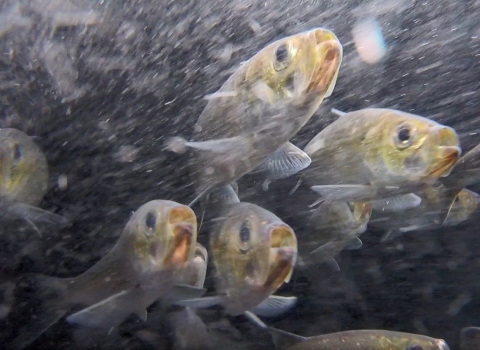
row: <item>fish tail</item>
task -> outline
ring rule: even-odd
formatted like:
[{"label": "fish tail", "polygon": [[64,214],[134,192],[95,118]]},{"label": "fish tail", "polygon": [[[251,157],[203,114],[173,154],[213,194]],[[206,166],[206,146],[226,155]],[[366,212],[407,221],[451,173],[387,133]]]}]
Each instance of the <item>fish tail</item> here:
[{"label": "fish tail", "polygon": [[54,324],[66,314],[69,308],[66,299],[67,287],[70,279],[66,279],[34,274],[29,274],[25,276],[25,280],[32,290],[34,297],[32,301],[27,307],[34,306],[34,312],[28,312],[30,317],[23,326],[18,329],[17,335],[10,344],[8,348],[17,349],[23,349],[34,341],[50,327]]}]

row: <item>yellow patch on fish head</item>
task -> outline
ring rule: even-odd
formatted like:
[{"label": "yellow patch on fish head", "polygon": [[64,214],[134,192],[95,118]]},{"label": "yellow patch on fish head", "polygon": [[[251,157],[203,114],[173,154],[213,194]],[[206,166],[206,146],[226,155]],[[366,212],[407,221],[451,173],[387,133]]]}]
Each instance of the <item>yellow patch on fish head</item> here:
[{"label": "yellow patch on fish head", "polygon": [[274,93],[276,98],[293,97],[300,97],[308,93],[318,94],[318,103],[330,95],[334,88],[343,54],[343,49],[338,39],[333,32],[322,28],[317,28],[312,30],[287,37],[274,42],[263,49],[250,59],[246,79],[253,84],[259,81],[264,82]]},{"label": "yellow patch on fish head", "polygon": [[388,173],[412,181],[433,182],[439,177],[449,173],[461,154],[457,133],[453,129],[419,116],[394,110],[385,109],[378,127],[382,128],[382,142],[377,142],[377,146],[382,154],[383,162]]},{"label": "yellow patch on fish head", "polygon": [[371,205],[367,202],[348,202],[348,204],[351,210],[352,214],[353,221],[359,225],[367,224],[370,218],[372,211]]},{"label": "yellow patch on fish head", "polygon": [[21,202],[32,205],[38,205],[46,191],[48,178],[48,167],[45,157],[39,148],[30,137],[19,130],[13,129],[0,129],[0,190],[2,194],[9,196]]},{"label": "yellow patch on fish head", "polygon": [[195,214],[189,207],[172,201],[160,200],[155,200],[147,203],[138,209],[130,220],[129,225],[134,241],[134,247],[136,255],[146,268],[158,269],[166,267],[173,267],[178,268],[186,266],[189,260],[193,258],[195,252],[197,233],[197,222]]},{"label": "yellow patch on fish head", "polygon": [[449,210],[443,225],[455,225],[460,223],[466,220],[479,209],[480,203],[480,195],[472,191],[466,189],[462,189],[455,197],[450,206]]}]

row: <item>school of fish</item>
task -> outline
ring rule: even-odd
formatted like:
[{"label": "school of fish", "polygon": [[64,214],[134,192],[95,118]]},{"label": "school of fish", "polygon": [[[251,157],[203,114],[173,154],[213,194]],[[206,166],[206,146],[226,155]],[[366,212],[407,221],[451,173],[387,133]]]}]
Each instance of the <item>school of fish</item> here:
[{"label": "school of fish", "polygon": [[[110,331],[134,314],[143,322],[148,318],[147,310],[153,303],[180,308],[192,317],[196,309],[219,307],[231,317],[245,317],[271,336],[277,349],[307,350],[449,350],[448,345],[441,339],[386,330],[350,330],[311,337],[305,337],[267,326],[261,318],[279,316],[295,307],[298,297],[275,295],[276,291],[291,278],[294,269],[324,263],[339,271],[335,258],[343,249],[361,249],[361,236],[370,226],[385,230],[383,241],[411,231],[460,224],[480,211],[480,195],[466,188],[480,181],[480,145],[462,155],[458,134],[453,128],[424,117],[392,109],[372,108],[348,112],[332,110],[339,118],[319,132],[302,150],[289,142],[314,114],[325,98],[332,97],[343,57],[343,46],[333,32],[323,28],[316,28],[274,41],[242,64],[208,100],[206,107],[198,118],[190,140],[177,135],[168,140],[165,151],[179,153],[188,166],[194,190],[194,199],[188,206],[171,200],[157,199],[144,204],[133,213],[113,248],[98,262],[80,275],[66,278],[38,275],[23,276],[35,288],[39,307],[29,323],[20,327],[8,347],[21,349],[31,344],[49,328],[62,319],[75,326]],[[0,129],[0,193],[1,219],[23,219],[40,235],[42,226],[67,225],[70,220],[38,207],[47,190],[48,168],[45,157],[32,138],[17,129]],[[241,201],[237,181],[247,173],[260,172],[270,181],[296,176],[318,201],[303,208],[310,242],[298,242],[294,230],[278,216],[254,203]],[[478,349],[480,329],[472,327],[461,332],[462,350]],[[215,291],[210,293],[203,286],[211,268],[215,281]],[[201,224],[208,234],[208,248],[196,241]],[[200,203],[197,215],[191,208]]]}]

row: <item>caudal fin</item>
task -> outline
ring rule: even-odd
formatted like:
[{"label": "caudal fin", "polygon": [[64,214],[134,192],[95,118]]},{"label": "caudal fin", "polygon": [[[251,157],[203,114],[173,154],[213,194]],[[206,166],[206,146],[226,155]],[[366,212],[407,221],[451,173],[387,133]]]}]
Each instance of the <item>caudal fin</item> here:
[{"label": "caudal fin", "polygon": [[7,348],[18,349],[22,349],[34,342],[37,338],[66,314],[69,308],[65,301],[67,286],[70,280],[59,278],[33,274],[25,275],[25,280],[33,289],[33,293],[32,302],[28,305],[35,304],[39,305],[33,309],[25,309],[25,311],[30,317],[22,327],[19,327],[16,338],[11,342]]}]

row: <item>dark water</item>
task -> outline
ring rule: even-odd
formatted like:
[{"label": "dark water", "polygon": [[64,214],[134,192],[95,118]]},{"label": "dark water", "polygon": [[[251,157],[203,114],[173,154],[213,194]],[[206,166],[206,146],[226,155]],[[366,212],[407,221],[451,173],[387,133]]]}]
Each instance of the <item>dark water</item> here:
[{"label": "dark water", "polygon": [[[73,227],[45,232],[43,238],[18,228],[22,223],[5,226],[0,237],[0,297],[10,311],[0,322],[0,340],[8,340],[35,311],[15,283],[27,271],[62,277],[76,276],[97,262],[114,244],[133,210],[149,200],[160,198],[188,203],[194,198],[183,157],[162,150],[165,140],[174,135],[189,137],[197,117],[205,106],[204,95],[214,92],[240,63],[273,40],[317,26],[333,29],[344,46],[344,58],[334,95],[326,101],[293,141],[301,148],[335,117],[328,111],[333,107],[347,111],[370,107],[394,108],[426,116],[457,129],[465,152],[478,143],[480,128],[479,110],[480,42],[480,1],[268,1],[188,1],[112,1],[71,0],[78,8],[95,10],[99,17],[93,26],[56,25],[52,14],[65,12],[56,1],[0,1],[0,16],[10,13],[17,3],[22,19],[0,22],[0,127],[16,127],[35,137],[44,150],[50,166],[50,189],[40,207],[67,217],[73,222]],[[457,349],[459,329],[479,323],[479,299],[480,241],[476,219],[453,228],[415,232],[380,245],[381,232],[368,231],[362,235],[364,246],[358,251],[343,251],[338,259],[341,271],[333,272],[324,265],[295,273],[290,284],[283,286],[279,294],[299,296],[299,303],[290,313],[269,321],[270,325],[306,336],[349,329],[379,328],[425,334],[445,339],[452,349]],[[145,328],[159,332],[159,349],[170,349],[172,332],[163,316],[153,314],[145,325],[133,317],[110,336],[98,331],[80,330],[61,320],[39,338],[30,349],[82,349],[86,348],[151,349],[134,335]],[[240,197],[266,207],[295,228],[299,239],[308,239],[304,221],[295,214],[311,202],[305,189],[288,196],[297,179],[290,179],[272,184],[268,192],[261,191],[262,178],[250,174],[240,181]],[[216,324],[212,332],[231,348],[273,348],[269,337],[240,317],[219,321],[218,312],[208,310],[202,316],[206,322]],[[372,66],[360,60],[353,44],[351,31],[356,19],[369,15],[377,16],[388,47],[386,58]],[[58,178],[68,178],[68,188],[59,188]],[[206,232],[201,232],[199,240],[206,244]]]}]

